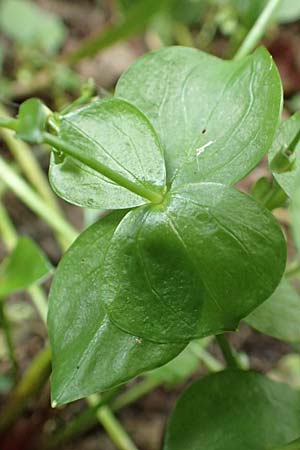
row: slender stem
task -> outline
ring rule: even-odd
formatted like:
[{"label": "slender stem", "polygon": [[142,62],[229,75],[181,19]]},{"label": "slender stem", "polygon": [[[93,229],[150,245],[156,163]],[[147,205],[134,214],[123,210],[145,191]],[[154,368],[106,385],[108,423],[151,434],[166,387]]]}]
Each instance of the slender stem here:
[{"label": "slender stem", "polygon": [[251,53],[254,49],[260,40],[263,36],[273,16],[280,4],[282,0],[269,0],[267,4],[255,23],[238,50],[234,57],[234,61],[235,60],[241,59]]},{"label": "slender stem", "polygon": [[227,339],[224,334],[219,334],[221,335],[216,335],[216,339],[221,350],[228,367],[237,369],[241,369],[238,362]]},{"label": "slender stem", "polygon": [[224,365],[215,358],[198,343],[198,342],[195,341],[190,343],[190,347],[192,351],[201,361],[206,368],[211,372],[216,372],[220,371],[224,369]]},{"label": "slender stem", "polygon": [[163,383],[163,380],[149,376],[143,380],[139,383],[133,386],[122,394],[118,396],[115,400],[112,401],[110,405],[112,410],[115,411],[126,407],[133,403],[145,395],[151,392]]},{"label": "slender stem", "polygon": [[[58,205],[56,198],[50,187],[46,176],[41,168],[29,146],[24,142],[15,138],[13,131],[8,129],[0,128],[0,135],[5,142],[27,178],[40,195],[56,212],[62,216],[62,212]],[[68,243],[58,232],[58,239],[63,250],[67,249]],[[0,106],[0,113],[4,116],[9,117],[5,109]]]},{"label": "slender stem", "polygon": [[[17,243],[18,236],[7,212],[1,201],[0,202],[0,230],[3,241],[7,249],[11,251]],[[46,323],[47,313],[47,300],[44,292],[40,286],[36,285],[32,285],[28,290],[33,302],[43,321]]]},{"label": "slender stem", "polygon": [[49,224],[52,228],[68,238],[70,243],[77,237],[77,233],[69,223],[64,220],[57,212],[50,208],[40,196],[18,175],[13,171],[8,163],[4,159],[0,157],[0,178],[25,204]]},{"label": "slender stem", "polygon": [[6,210],[1,201],[0,202],[0,230],[3,241],[8,250],[12,250],[16,244],[17,240],[17,235],[15,231],[12,223],[6,211]]},{"label": "slender stem", "polygon": [[17,375],[19,370],[19,366],[17,360],[15,349],[11,332],[11,327],[5,311],[5,306],[4,302],[0,300],[0,326],[2,327],[6,344],[7,349],[11,364],[13,375],[15,379]]},{"label": "slender stem", "polygon": [[153,203],[160,203],[163,199],[163,194],[147,189],[138,179],[134,183],[122,175],[116,172],[109,167],[101,163],[101,162],[82,152],[72,145],[48,133],[44,133],[44,142],[62,152],[80,161],[97,172],[103,175],[119,185],[140,196],[148,200]]},{"label": "slender stem", "polygon": [[0,117],[0,127],[7,128],[12,130],[16,130],[18,121],[16,119],[4,117]]},{"label": "slender stem", "polygon": [[0,432],[8,428],[16,419],[21,414],[25,407],[29,398],[30,398],[37,394],[43,387],[49,376],[51,368],[51,355],[50,348],[46,346],[36,357],[24,374],[21,380],[11,394],[8,402],[2,412],[0,419]]},{"label": "slender stem", "polygon": [[290,278],[294,276],[299,274],[300,272],[300,263],[297,261],[294,262],[288,265],[285,272],[285,276],[288,278]]},{"label": "slender stem", "polygon": [[[129,436],[114,415],[110,409],[105,405],[97,409],[96,415],[99,421],[105,429],[111,439],[119,450],[138,450],[134,443],[132,441]],[[95,394],[88,397],[88,403],[92,406],[98,404],[100,399],[99,395]]]}]

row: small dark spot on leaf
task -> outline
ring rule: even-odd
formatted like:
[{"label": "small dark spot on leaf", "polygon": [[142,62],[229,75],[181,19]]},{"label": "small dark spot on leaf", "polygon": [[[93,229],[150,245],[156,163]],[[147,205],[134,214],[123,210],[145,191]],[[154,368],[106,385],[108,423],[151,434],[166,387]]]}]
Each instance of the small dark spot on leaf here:
[{"label": "small dark spot on leaf", "polygon": [[208,131],[207,130],[205,127],[202,131],[202,134],[204,134]]}]

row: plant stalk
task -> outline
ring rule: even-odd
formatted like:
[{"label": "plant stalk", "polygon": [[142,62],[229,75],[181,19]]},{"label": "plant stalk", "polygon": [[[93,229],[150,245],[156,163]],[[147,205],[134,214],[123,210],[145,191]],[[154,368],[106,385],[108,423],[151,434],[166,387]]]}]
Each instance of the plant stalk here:
[{"label": "plant stalk", "polygon": [[55,210],[51,209],[39,195],[18,175],[14,171],[6,161],[0,156],[0,178],[24,203],[50,225],[52,229],[65,236],[68,238],[69,242],[75,240],[77,233],[70,224],[66,222]]},{"label": "plant stalk", "polygon": [[5,430],[15,422],[15,421],[23,411],[27,403],[28,399],[34,397],[42,388],[48,379],[51,369],[51,355],[50,348],[46,347],[37,355],[24,374],[22,378],[14,390],[13,390],[0,418],[0,432]]},{"label": "plant stalk", "polygon": [[[99,421],[103,426],[113,442],[119,450],[138,450],[134,443],[133,443],[131,439],[119,422],[115,417],[111,410],[105,404],[97,410],[96,415]],[[88,402],[92,407],[98,404],[100,399],[99,395],[95,394],[88,397]]]},{"label": "plant stalk", "polygon": [[[0,135],[3,139],[28,180],[40,195],[56,212],[62,216],[62,212],[59,207],[55,196],[49,185],[47,178],[28,145],[14,136],[14,132],[10,129],[0,128]],[[68,244],[63,237],[57,232],[59,241],[63,250],[67,248]],[[0,113],[8,119],[10,119],[5,109],[0,106]]]},{"label": "plant stalk", "polygon": [[263,36],[273,16],[280,4],[282,0],[269,0],[267,4],[258,18],[252,28],[247,35],[245,39],[236,53],[233,59],[238,60],[250,54],[254,49]]},{"label": "plant stalk", "polygon": [[219,346],[221,350],[228,367],[234,369],[240,369],[240,366],[227,339],[224,334],[219,334],[221,335],[216,335],[216,339]]},{"label": "plant stalk", "polygon": [[4,337],[11,365],[12,373],[15,380],[19,371],[19,367],[16,355],[15,350],[13,339],[11,331],[11,327],[5,311],[5,306],[4,302],[0,299],[0,326],[3,330]]}]

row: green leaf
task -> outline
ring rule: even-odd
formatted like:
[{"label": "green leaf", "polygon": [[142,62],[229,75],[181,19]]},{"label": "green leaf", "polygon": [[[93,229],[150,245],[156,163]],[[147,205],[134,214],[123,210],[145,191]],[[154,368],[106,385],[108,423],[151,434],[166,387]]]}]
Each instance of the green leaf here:
[{"label": "green leaf", "polygon": [[270,212],[258,205],[249,197],[233,188],[214,183],[189,184],[167,195],[163,204],[135,209],[127,214],[116,230],[110,244],[103,269],[101,289],[108,313],[112,321],[123,330],[156,342],[180,342],[236,329],[240,320],[270,296],[278,284],[285,268],[286,252],[285,240],[278,224]]},{"label": "green leaf", "polygon": [[[76,146],[84,154],[96,159],[133,182],[160,193],[164,191],[165,179],[165,171],[163,153],[157,136],[152,126],[143,114],[133,106],[119,99],[110,99],[105,101],[96,101],[81,109],[66,115],[61,118],[59,137],[66,142]],[[91,208],[116,209],[132,207],[148,203],[145,199],[123,187],[118,185],[89,167],[70,157],[66,157],[61,164],[56,164],[53,156],[50,167],[50,181],[53,188],[59,196],[74,204]]]},{"label": "green leaf", "polygon": [[66,29],[61,19],[53,14],[41,9],[34,3],[28,0],[1,0],[0,9],[0,28],[7,36],[23,46],[31,46],[45,51],[49,53],[56,53],[67,35]]},{"label": "green leaf", "polygon": [[245,320],[252,327],[265,334],[290,343],[300,343],[300,296],[290,282],[284,278],[269,299],[267,300],[250,314]]},{"label": "green leaf", "polygon": [[138,374],[162,365],[174,357],[183,349],[186,345],[156,345],[123,332],[113,325],[110,321],[103,306],[102,290],[99,274],[109,241],[124,213],[116,212],[103,219],[81,234],[60,262],[53,281],[50,294],[48,324],[52,352],[53,370],[51,381],[52,400],[56,404],[63,404],[99,391],[105,390],[125,382]]},{"label": "green leaf", "polygon": [[165,441],[164,450],[269,450],[276,446],[283,445],[299,437],[300,398],[299,394],[286,385],[274,382],[259,374],[252,372],[233,371],[229,370],[208,376],[195,382],[186,390],[177,403],[168,426]]},{"label": "green leaf", "polygon": [[[269,153],[269,164],[274,176],[278,183],[289,197],[292,197],[294,191],[297,175],[300,171],[300,113],[296,113],[287,120],[281,123]],[[287,170],[280,171],[280,166],[276,171],[276,166],[274,169],[274,162],[278,161],[278,154],[295,155],[295,162],[289,166]]]},{"label": "green leaf", "polygon": [[186,381],[196,370],[199,366],[199,357],[191,347],[195,344],[204,349],[208,344],[210,338],[206,338],[196,342],[194,341],[187,346],[181,353],[172,360],[166,364],[148,373],[148,376],[159,381],[162,381],[168,385],[168,387],[171,387]]},{"label": "green leaf", "polygon": [[[292,229],[293,238],[297,252],[298,260],[300,260],[300,166],[298,171],[295,175],[295,180],[294,191],[291,198],[290,209],[290,214]],[[300,159],[300,154],[299,157]]]},{"label": "green leaf", "polygon": [[12,252],[2,263],[0,267],[0,300],[18,290],[24,289],[36,282],[40,281],[49,274],[52,268],[49,262],[36,244],[31,239],[24,237],[18,239],[18,241],[16,246]]},{"label": "green leaf", "polygon": [[17,133],[16,134],[19,139],[33,143],[43,143],[43,133],[45,129],[48,113],[44,104],[38,99],[34,98],[30,98],[21,104],[18,115]]},{"label": "green leaf", "polygon": [[116,87],[116,96],[127,100],[135,105],[149,118],[157,132],[164,148],[168,183],[175,179],[175,185],[203,181],[214,181],[226,184],[234,184],[246,175],[261,159],[271,145],[278,123],[281,111],[282,93],[279,75],[271,57],[265,49],[261,48],[251,56],[239,61],[224,61],[195,49],[180,47],[169,47],[143,56],[122,75]]},{"label": "green leaf", "polygon": [[282,0],[280,4],[279,8],[277,12],[277,19],[279,23],[288,23],[296,21],[300,19],[300,2],[297,0]]}]

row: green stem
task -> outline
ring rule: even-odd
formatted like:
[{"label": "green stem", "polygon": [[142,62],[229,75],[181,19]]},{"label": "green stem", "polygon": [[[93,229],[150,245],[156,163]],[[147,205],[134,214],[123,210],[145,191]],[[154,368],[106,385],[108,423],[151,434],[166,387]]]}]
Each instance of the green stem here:
[{"label": "green stem", "polygon": [[[3,241],[7,249],[10,251],[14,248],[18,240],[18,236],[4,206],[0,200],[0,230]],[[41,287],[35,285],[28,288],[28,292],[30,295],[34,304],[44,323],[46,323],[47,317],[47,300],[44,292]]]},{"label": "green stem", "polygon": [[18,175],[13,171],[8,163],[0,156],[0,178],[26,205],[44,220],[55,230],[63,235],[71,242],[77,237],[77,233],[57,212],[50,208],[40,196]]},{"label": "green stem", "polygon": [[267,4],[255,23],[238,50],[235,55],[233,59],[236,60],[241,59],[246,56],[250,54],[254,49],[263,36],[276,10],[280,4],[281,0],[269,0]]},{"label": "green stem", "polygon": [[[40,195],[56,212],[62,216],[62,212],[59,207],[55,196],[49,185],[47,178],[29,147],[26,143],[20,140],[16,139],[13,131],[8,129],[0,128],[0,135],[7,145],[16,161],[17,161],[24,174],[32,185]],[[67,247],[68,243],[58,232],[58,239],[64,251]],[[0,106],[0,112],[3,116],[6,115],[8,120],[9,117],[5,109]]]},{"label": "green stem", "polygon": [[146,377],[146,378],[126,391],[111,402],[110,406],[113,411],[117,411],[128,406],[147,394],[151,392],[163,383],[163,380],[149,376]]},{"label": "green stem", "polygon": [[140,181],[133,182],[122,175],[116,172],[109,167],[103,164],[99,161],[84,153],[72,145],[48,133],[44,133],[44,142],[54,148],[78,160],[94,170],[108,178],[119,185],[140,196],[148,200],[153,203],[160,203],[163,199],[162,194],[148,190]]},{"label": "green stem", "polygon": [[223,364],[220,362],[215,358],[207,351],[197,342],[195,341],[190,343],[190,348],[193,353],[198,357],[206,368],[211,372],[217,372],[223,370],[224,368]]},{"label": "green stem", "polygon": [[7,128],[12,130],[16,130],[18,121],[17,120],[12,118],[0,117],[0,127]]},{"label": "green stem", "polygon": [[285,272],[285,276],[288,278],[290,278],[294,276],[299,274],[300,272],[300,263],[297,261],[294,262],[288,265]]},{"label": "green stem", "polygon": [[17,235],[15,231],[12,223],[6,211],[6,210],[1,201],[0,202],[0,230],[2,239],[4,243],[8,250],[12,250],[16,244],[17,240]]},{"label": "green stem", "polygon": [[[104,428],[116,446],[120,450],[138,450],[137,448],[121,425],[112,412],[106,405],[99,407],[96,413],[97,418]],[[100,397],[96,394],[88,397],[88,402],[92,407],[99,403]]]},{"label": "green stem", "polygon": [[13,424],[16,419],[23,411],[28,401],[28,399],[34,397],[42,388],[48,379],[51,368],[51,353],[49,347],[45,347],[35,358],[23,376],[21,380],[11,394],[8,402],[3,410],[0,420],[0,432],[6,430],[9,426]]},{"label": "green stem", "polygon": [[221,350],[228,367],[236,369],[240,369],[239,363],[238,362],[228,341],[224,334],[219,334],[221,335],[216,335],[216,339],[219,346]]},{"label": "green stem", "polygon": [[5,306],[4,302],[0,300],[0,326],[2,327],[6,344],[7,349],[11,364],[13,376],[16,379],[19,369],[19,368],[16,356],[15,349],[11,332],[11,327],[5,311]]}]

